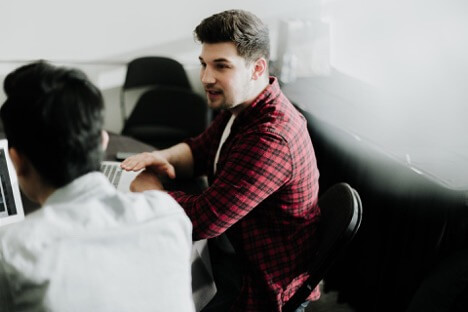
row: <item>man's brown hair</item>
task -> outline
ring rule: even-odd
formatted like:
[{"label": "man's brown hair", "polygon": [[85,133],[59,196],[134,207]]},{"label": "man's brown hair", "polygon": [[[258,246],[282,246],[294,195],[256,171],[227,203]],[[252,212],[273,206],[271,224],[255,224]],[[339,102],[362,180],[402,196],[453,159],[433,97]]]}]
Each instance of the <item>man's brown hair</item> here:
[{"label": "man's brown hair", "polygon": [[205,19],[195,28],[194,33],[197,40],[202,43],[210,43],[233,42],[237,49],[238,54],[243,57],[248,61],[254,61],[263,56],[268,62],[270,51],[269,32],[267,26],[256,16],[249,12],[241,10],[228,10],[213,15]]}]

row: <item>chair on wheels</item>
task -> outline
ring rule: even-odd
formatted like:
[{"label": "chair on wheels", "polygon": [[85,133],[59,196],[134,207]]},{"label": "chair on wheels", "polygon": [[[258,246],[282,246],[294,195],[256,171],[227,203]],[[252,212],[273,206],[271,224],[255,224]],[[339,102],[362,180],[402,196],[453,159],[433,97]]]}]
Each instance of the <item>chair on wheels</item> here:
[{"label": "chair on wheels", "polygon": [[122,118],[124,122],[127,117],[125,98],[125,92],[133,89],[145,87],[166,86],[178,87],[184,89],[191,90],[191,87],[183,65],[171,58],[155,56],[148,56],[134,59],[128,63],[125,80],[121,90],[120,97]]},{"label": "chair on wheels", "polygon": [[323,193],[320,197],[318,203],[321,210],[321,218],[318,230],[319,239],[316,254],[309,266],[309,278],[285,304],[283,307],[283,312],[293,312],[304,302],[310,294],[312,290],[316,287],[337,258],[344,253],[346,248],[352,240],[359,229],[362,217],[362,206],[360,198],[357,192],[346,183],[339,183],[334,185]]},{"label": "chair on wheels", "polygon": [[130,136],[159,149],[165,148],[181,142],[184,139],[200,134],[208,126],[209,120],[209,111],[204,99],[199,95],[189,90],[175,87],[156,87],[146,92],[139,98],[122,131],[123,135]]}]

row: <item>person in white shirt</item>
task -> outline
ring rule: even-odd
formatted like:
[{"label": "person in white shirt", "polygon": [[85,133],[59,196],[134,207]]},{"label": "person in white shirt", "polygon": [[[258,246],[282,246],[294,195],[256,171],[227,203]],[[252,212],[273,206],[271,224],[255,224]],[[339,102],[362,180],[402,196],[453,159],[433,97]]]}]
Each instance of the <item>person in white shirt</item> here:
[{"label": "person in white shirt", "polygon": [[113,311],[194,311],[191,288],[190,258],[192,245],[192,225],[182,209],[169,195],[159,191],[150,191],[142,193],[122,193],[116,190],[98,170],[109,135],[102,130],[104,105],[100,91],[91,83],[81,71],[53,66],[42,60],[20,67],[5,78],[4,87],[7,98],[0,111],[0,115],[9,144],[9,153],[17,173],[20,187],[29,198],[41,205],[40,209],[28,215],[24,221],[0,228],[0,311]]}]

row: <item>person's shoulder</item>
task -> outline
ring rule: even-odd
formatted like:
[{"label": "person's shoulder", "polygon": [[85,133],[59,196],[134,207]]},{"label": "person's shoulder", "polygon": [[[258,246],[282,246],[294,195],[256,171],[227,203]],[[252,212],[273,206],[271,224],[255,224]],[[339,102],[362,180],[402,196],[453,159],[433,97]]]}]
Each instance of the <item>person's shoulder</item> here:
[{"label": "person's shoulder", "polygon": [[38,220],[42,218],[43,213],[42,209],[40,209],[26,216],[25,219],[11,224],[9,224],[0,228],[0,241],[4,242],[22,238],[33,235],[34,236],[37,229]]},{"label": "person's shoulder", "polygon": [[182,209],[175,199],[164,191],[154,190],[150,191],[146,191],[142,193],[142,194],[145,198],[153,203],[156,203],[160,205],[158,206],[165,207],[173,207]]},{"label": "person's shoulder", "polygon": [[42,248],[48,243],[43,241],[45,237],[43,229],[41,229],[41,224],[40,220],[42,213],[41,209],[29,215],[22,221],[2,227],[0,230],[0,248],[3,255],[4,261],[11,262],[7,259],[20,259],[24,256],[29,258],[30,261],[43,251]]},{"label": "person's shoulder", "polygon": [[145,212],[146,218],[163,217],[174,217],[181,216],[185,217],[185,213],[183,209],[175,199],[164,191],[155,190],[151,190],[140,193],[131,193],[125,195],[131,197],[132,207],[127,207],[130,209],[138,209],[141,213]]},{"label": "person's shoulder", "polygon": [[300,114],[291,103],[284,95],[280,95],[276,100],[269,103],[263,107],[261,113],[255,116],[255,120],[246,132],[247,133],[253,133],[267,135],[272,135],[287,141],[294,138],[297,131],[301,131],[303,121]]},{"label": "person's shoulder", "polygon": [[141,221],[145,220],[153,224],[159,224],[158,228],[160,229],[169,227],[171,232],[186,233],[183,235],[191,240],[192,223],[182,207],[180,205],[172,196],[163,191],[155,190],[151,190],[139,194],[145,201],[147,205],[143,210],[142,207],[134,207],[138,209],[137,216]]},{"label": "person's shoulder", "polygon": [[302,115],[283,93],[282,93],[276,101],[275,110],[276,122],[277,126],[281,131],[282,133],[291,134],[292,137],[294,137],[298,131],[303,131],[306,124],[305,119]]}]

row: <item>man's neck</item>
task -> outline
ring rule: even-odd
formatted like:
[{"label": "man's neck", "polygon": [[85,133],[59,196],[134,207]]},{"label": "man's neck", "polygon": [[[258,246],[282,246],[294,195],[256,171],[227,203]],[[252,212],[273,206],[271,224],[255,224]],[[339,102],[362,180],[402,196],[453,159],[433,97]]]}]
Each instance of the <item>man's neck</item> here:
[{"label": "man's neck", "polygon": [[38,196],[37,200],[42,207],[46,201],[56,190],[57,189],[49,187],[47,188],[42,190],[42,191]]},{"label": "man's neck", "polygon": [[257,98],[269,85],[269,76],[265,76],[267,77],[260,80],[256,82],[259,82],[257,83],[253,86],[250,99],[243,103],[238,105],[231,109],[230,110],[232,114],[237,116],[238,114],[253,103]]},{"label": "man's neck", "polygon": [[40,206],[44,206],[43,205],[48,198],[49,198],[51,194],[56,191],[56,188],[45,182],[36,171],[33,174],[28,177],[29,180],[25,183],[28,183],[31,187],[32,185],[31,190],[30,199],[35,202],[40,204]]}]

